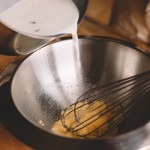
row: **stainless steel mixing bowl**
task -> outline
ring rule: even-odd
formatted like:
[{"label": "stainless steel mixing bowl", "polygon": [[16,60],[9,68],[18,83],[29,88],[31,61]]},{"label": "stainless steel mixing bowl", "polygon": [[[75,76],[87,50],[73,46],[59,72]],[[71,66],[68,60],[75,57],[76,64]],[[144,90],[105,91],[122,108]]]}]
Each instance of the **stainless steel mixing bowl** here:
[{"label": "stainless steel mixing bowl", "polygon": [[[79,42],[80,50],[78,51],[74,49],[72,39],[63,39],[53,44],[49,45],[34,53],[20,61],[17,60],[10,65],[3,74],[1,78],[1,83],[0,96],[4,98],[0,105],[3,123],[12,133],[27,144],[37,149],[46,150],[52,149],[53,150],[81,150],[85,149],[90,150],[92,149],[97,150],[134,150],[145,146],[149,144],[150,134],[150,106],[149,95],[145,100],[138,111],[136,111],[133,115],[125,124],[120,135],[113,138],[103,138],[105,139],[91,141],[87,140],[79,140],[66,138],[56,135],[50,131],[53,124],[59,117],[61,110],[76,101],[77,97],[84,91],[99,84],[102,84],[131,76],[150,69],[150,58],[148,55],[137,49],[132,44],[112,38],[104,37],[80,37]],[[14,66],[15,70],[11,70]]]}]

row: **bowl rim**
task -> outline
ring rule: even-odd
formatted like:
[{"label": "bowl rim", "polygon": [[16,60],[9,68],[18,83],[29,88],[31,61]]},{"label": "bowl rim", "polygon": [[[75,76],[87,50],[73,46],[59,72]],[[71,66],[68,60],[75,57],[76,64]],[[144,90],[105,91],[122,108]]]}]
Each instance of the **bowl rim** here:
[{"label": "bowl rim", "polygon": [[[9,91],[11,98],[12,103],[13,101],[14,107],[23,118],[27,123],[28,121],[28,125],[31,124],[32,128],[36,128],[41,131],[39,132],[44,132],[46,134],[52,134],[52,136],[61,139],[66,139],[72,141],[90,141],[92,140],[86,139],[74,139],[60,136],[56,134],[51,133],[44,129],[37,126],[32,122],[29,120],[24,116],[22,114],[17,107],[13,99],[12,94],[12,82],[16,73],[18,69],[25,60],[29,57],[33,55],[35,55],[33,54],[39,51],[37,51],[33,53],[26,56],[22,57],[20,61],[16,63],[16,62],[17,60],[17,59],[13,61],[17,64],[16,65],[16,66],[12,73],[8,82],[9,84]],[[111,137],[106,137],[99,139],[94,140],[97,141],[107,141],[108,143],[112,143],[112,142],[116,143],[118,141],[122,140],[122,141],[126,140],[130,137],[136,135],[137,133],[141,133],[143,130],[147,130],[147,127],[150,126],[150,121],[147,122],[147,123],[129,132],[118,135],[110,138]],[[118,44],[120,44],[131,48],[140,52],[144,54],[150,58],[150,55],[141,49],[137,48],[136,45],[127,41],[118,39],[116,38],[104,36],[88,36],[83,35],[79,36],[79,39],[87,39],[98,40],[102,40],[102,39],[107,41],[114,42]],[[39,50],[41,50],[46,47],[59,42],[67,40],[71,40],[73,38],[69,37],[62,37],[64,38],[57,39],[57,41],[51,43],[46,46]],[[1,85],[0,87],[1,89]]]}]

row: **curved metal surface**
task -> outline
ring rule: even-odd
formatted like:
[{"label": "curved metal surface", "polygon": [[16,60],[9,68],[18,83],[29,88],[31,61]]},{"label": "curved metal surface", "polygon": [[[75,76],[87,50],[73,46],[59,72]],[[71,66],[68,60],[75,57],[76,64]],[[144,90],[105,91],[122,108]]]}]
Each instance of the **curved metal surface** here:
[{"label": "curved metal surface", "polygon": [[[50,129],[54,122],[58,119],[60,111],[70,104],[74,102],[79,95],[84,91],[98,84],[103,84],[107,82],[116,80],[130,76],[150,69],[150,57],[134,47],[130,44],[116,39],[104,37],[82,37],[79,39],[80,51],[75,51],[72,45],[72,40],[70,39],[63,40],[47,46],[32,54],[23,61],[13,73],[9,82],[7,82],[1,86],[0,95],[5,99],[1,105],[3,113],[2,118],[4,124],[12,133],[27,144],[37,149],[47,150],[48,149],[56,150],[65,149],[80,150],[85,149],[90,150],[92,149],[97,150],[101,149],[106,150],[134,150],[148,145],[150,133],[149,122],[150,118],[149,116],[150,112],[149,110],[150,104],[148,98],[141,108],[141,110],[135,113],[134,118],[126,122],[127,128],[125,127],[123,132],[126,133],[113,138],[102,139],[97,141],[79,140],[64,138],[53,134]],[[10,112],[7,112],[8,108]],[[129,125],[131,125],[129,129]]]},{"label": "curved metal surface", "polygon": [[[30,37],[17,33],[14,31],[13,31],[2,24],[0,22],[0,54],[11,55],[24,55],[29,54],[39,49],[44,46],[55,38],[58,37],[63,36],[61,35],[52,35],[51,38],[47,39],[38,39]],[[83,18],[87,8],[88,0],[73,0],[73,1],[76,5],[79,11],[80,16],[79,17],[79,22],[77,23],[80,23]]]}]

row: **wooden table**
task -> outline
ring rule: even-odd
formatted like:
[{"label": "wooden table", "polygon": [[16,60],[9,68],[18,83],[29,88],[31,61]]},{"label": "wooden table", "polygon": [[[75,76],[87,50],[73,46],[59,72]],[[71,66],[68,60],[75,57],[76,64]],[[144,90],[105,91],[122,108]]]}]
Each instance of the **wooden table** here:
[{"label": "wooden table", "polygon": [[[109,36],[118,37],[118,35],[116,35],[111,32],[105,28],[104,29],[103,23],[106,24],[108,20],[110,14],[111,9],[111,5],[113,0],[104,0],[106,1],[100,0],[94,0],[94,2],[91,0],[90,0],[89,5],[88,11],[87,11],[85,19],[84,19],[79,28],[78,34],[91,35],[102,35]],[[33,149],[29,147],[18,140],[5,128],[1,122],[0,123],[0,150],[29,150]],[[13,56],[8,56],[0,55],[0,75],[5,68],[15,57]],[[98,24],[95,24],[95,23],[90,20],[96,20]],[[108,11],[109,9],[110,11]],[[99,4],[100,3],[102,4]]]}]

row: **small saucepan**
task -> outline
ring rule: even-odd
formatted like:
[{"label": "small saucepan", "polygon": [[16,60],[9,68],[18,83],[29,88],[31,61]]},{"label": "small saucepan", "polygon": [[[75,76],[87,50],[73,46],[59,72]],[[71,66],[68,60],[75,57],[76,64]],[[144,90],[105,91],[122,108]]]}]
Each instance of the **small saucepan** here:
[{"label": "small saucepan", "polygon": [[[25,35],[18,33],[7,27],[3,24],[0,21],[0,54],[11,55],[26,55],[31,53],[37,50],[46,45],[51,41],[59,37],[64,35],[61,32],[60,35],[52,35],[48,38],[43,39],[40,37],[35,38]],[[72,0],[77,7],[77,8],[79,11],[79,15],[78,24],[81,22],[84,17],[86,10],[87,10],[88,0]],[[2,4],[1,9],[4,7],[11,5],[9,4],[16,2],[11,0],[12,1],[5,1],[5,4]],[[0,2],[2,3],[2,1]]]}]

